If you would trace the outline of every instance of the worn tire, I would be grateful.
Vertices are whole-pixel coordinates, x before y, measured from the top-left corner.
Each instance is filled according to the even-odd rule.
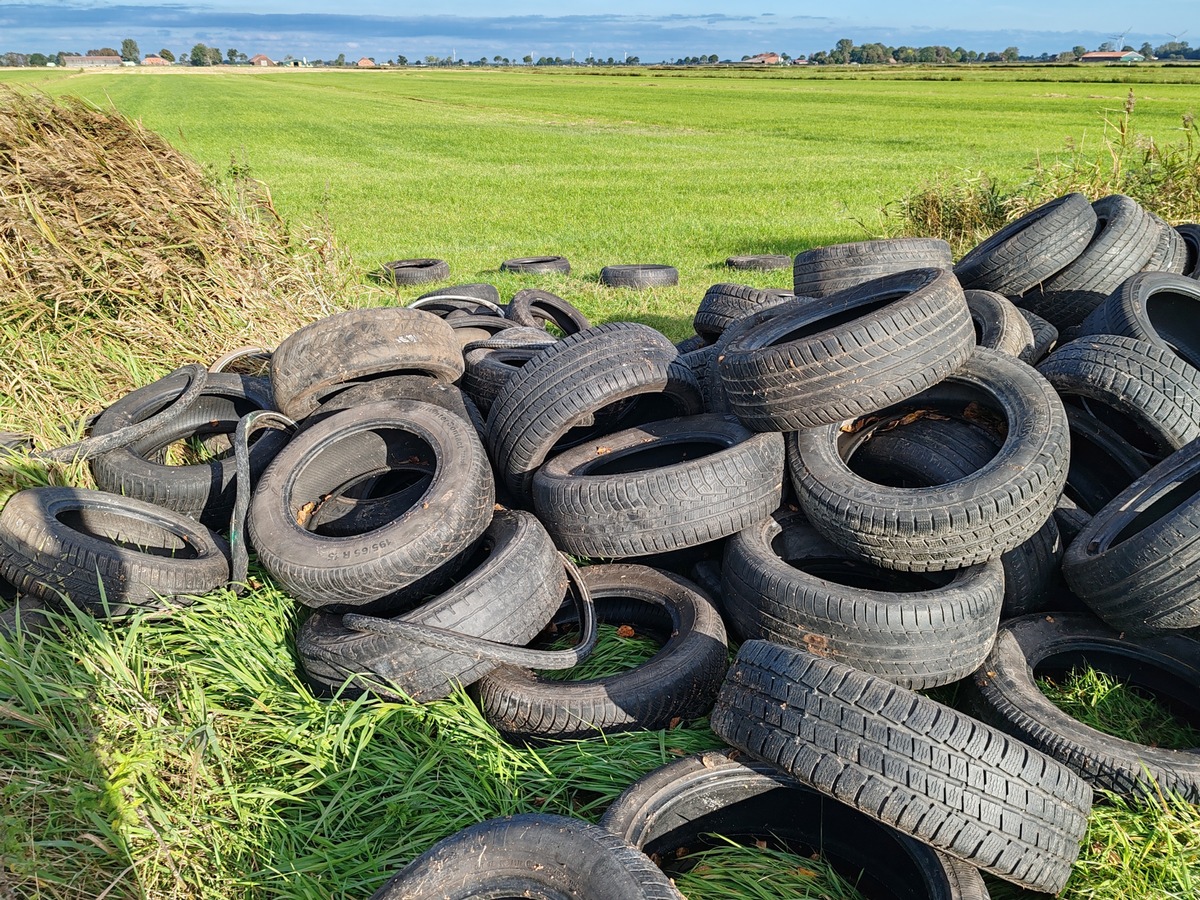
[[[725,671],[727,652],[725,626],[712,601],[684,578],[641,565],[613,564],[588,566],[581,570],[601,623],[632,626],[637,633],[655,635],[662,645],[656,654],[634,668],[608,676],[579,681],[547,680],[528,668],[500,666],[477,684],[476,690],[483,716],[509,740],[556,740],[589,738],[638,729],[663,730],[676,721],[689,722],[708,714]],[[553,621],[560,626],[570,620],[558,615]]]
[[[600,274],[600,283],[607,286],[639,289],[664,286],[678,285],[678,270],[673,266],[658,264],[632,264],[630,265],[609,265],[602,268]]]
[[[1034,352],[1034,336],[1029,322],[1007,298],[995,292],[971,289],[964,292],[976,333],[976,344],[1022,359]]]
[[[371,308],[352,310],[322,318],[292,333],[276,348],[271,361],[271,383],[278,409],[290,418],[299,420],[314,410],[324,396],[349,383],[384,374],[426,374],[452,383],[462,375],[463,365],[460,345],[449,325],[431,313],[400,308]]]
[[[1070,587],[1098,616],[1115,629],[1134,635],[1200,627],[1200,583],[1195,576],[1200,559],[1200,441],[1195,441],[1146,472],[1099,511],[1064,554],[1063,573]]]
[[[784,441],[780,434],[756,434],[723,416],[703,415],[653,422],[586,442],[549,459],[534,475],[532,485],[535,510],[562,550],[580,557],[621,558],[660,553],[720,540],[768,517],[780,504],[784,469]]]
[[[688,853],[727,839],[781,848],[803,857],[818,853],[865,896],[910,900],[988,900],[989,895],[977,868],[940,852],[816,791],[761,762],[738,759],[739,751],[711,751],[675,760],[632,783],[607,809],[599,824],[662,864],[681,857],[686,866]]]
[[[465,367],[461,383],[463,391],[476,403],[483,414],[487,415],[495,399],[510,379],[532,358],[543,348],[526,346],[503,349],[476,349],[468,351],[464,357]]]
[[[509,380],[494,402],[488,418],[488,449],[497,473],[514,496],[522,502],[529,502],[534,472],[557,445],[577,443],[591,435],[620,429],[638,409],[624,415],[604,411],[620,401],[643,395],[657,395],[657,403],[645,406],[646,413],[662,419],[653,406],[675,407],[674,415],[698,413],[703,408],[697,384],[689,368],[678,362],[678,353],[668,339],[647,325],[618,322],[597,326],[570,336],[546,348]],[[581,426],[574,436],[567,433]]]
[[[495,496],[487,459],[473,426],[444,409],[416,401],[381,401],[343,411],[298,434],[273,461],[260,480],[251,503],[248,530],[260,562],[284,589],[307,606],[346,609],[400,602],[403,591],[417,592],[426,577],[436,579],[436,571],[465,552],[490,522]],[[338,537],[315,534],[303,525],[324,499],[364,476],[382,475],[415,458],[434,464],[433,478],[419,501],[392,522],[372,530]]]
[[[1050,353],[1057,343],[1059,338],[1058,329],[1032,311],[1018,307],[1018,311],[1030,326],[1033,339],[1032,348],[1018,356],[1022,361],[1035,366]]]
[[[1187,266],[1187,248],[1181,235],[1168,223],[1154,213],[1149,214],[1159,228],[1159,237],[1154,250],[1142,271],[1182,274]]]
[[[577,819],[541,814],[524,814],[483,821],[440,841],[391,878],[370,900],[466,900],[525,897],[583,900],[685,900],[671,882],[647,857],[599,826]]]
[[[778,514],[737,534],[726,545],[722,575],[722,591],[726,615],[742,638],[757,638],[806,649],[915,690],[954,682],[973,672],[989,651],[1004,600],[1004,575],[997,561],[957,571],[947,580],[884,570],[856,561],[821,537],[799,513]]]
[[[576,333],[589,328],[591,324],[586,316],[568,301],[549,292],[536,289],[522,289],[513,296],[506,313],[510,319],[520,325],[542,329],[554,326],[563,336]]]
[[[104,492],[63,487],[38,487],[20,491],[11,496],[0,513],[0,576],[22,593],[52,603],[67,599],[96,616],[117,616],[140,610],[161,610],[190,603],[190,597],[207,593],[225,585],[230,577],[229,549],[225,541],[204,526],[182,514],[149,503]]]
[[[829,245],[802,252],[795,257],[793,268],[793,293],[797,296],[823,298],[885,276],[925,268],[952,269],[952,258],[949,244],[943,240],[932,238],[899,238]]]
[[[844,421],[907,399],[942,380],[968,360],[974,346],[974,332],[965,298],[953,276],[945,269],[922,269],[886,276],[811,303],[793,301],[760,324],[740,334],[726,345],[718,367],[730,410],[755,431],[793,431]]]
[[[92,458],[89,463],[93,477],[99,489],[154,504],[187,515],[216,530],[228,530],[236,492],[236,463],[227,438],[232,438],[239,419],[249,411],[274,408],[268,379],[248,376],[214,373],[208,375],[203,389],[196,401],[151,434],[126,447]],[[103,411],[92,426],[92,436],[101,436],[144,421],[170,406],[186,390],[190,379],[185,375],[172,375],[132,391]],[[224,451],[204,462],[187,465],[168,465],[164,457],[167,447],[176,442],[198,437],[208,444],[215,438],[224,442]],[[281,430],[263,433],[249,448],[251,478],[257,479],[288,438]]]
[[[1076,403],[1119,434],[1140,452],[1152,459],[1161,459],[1200,434],[1200,372],[1172,352],[1132,338],[1112,335],[1087,335],[1060,347],[1038,366],[1038,370],[1067,402]]]
[[[385,263],[377,275],[378,280],[397,285],[415,285],[442,280],[449,277],[450,271],[449,265],[445,260],[429,258],[416,258],[412,259],[397,260]]]
[[[1179,356],[1196,369],[1200,369],[1200,281],[1183,275],[1158,272],[1145,272],[1129,277],[1083,324],[1083,333],[1120,335],[1145,341]]]
[[[471,555],[472,561],[453,587],[395,618],[403,622],[437,627],[506,644],[524,645],[533,639],[552,618],[567,588],[562,563],[547,533],[532,515],[519,511],[498,511]],[[366,690],[389,699],[409,698],[424,701],[447,696],[456,685],[471,685],[500,665],[499,661],[447,650],[392,635],[355,631],[345,626],[341,615],[317,611],[303,623],[296,637],[297,652],[308,682],[321,692],[357,696]]]
[[[878,566],[909,571],[934,571],[960,568],[995,558],[1025,542],[1040,530],[1052,513],[1068,473],[1069,433],[1064,406],[1049,384],[1027,365],[996,351],[977,348],[970,361],[940,384],[909,401],[860,422],[825,426],[789,435],[789,468],[799,501],[813,526],[833,543]],[[994,458],[969,476],[943,485],[913,490],[874,483],[856,474],[847,462],[857,445],[891,423],[903,420],[911,411],[940,406],[970,415],[1000,417],[1007,423],[1006,436]]]
[[[1200,803],[1200,755],[1194,749],[1178,750],[1142,745],[1101,732],[1071,717],[1043,695],[1034,678],[1068,672],[1073,664],[1083,663],[1164,698],[1195,722],[1200,716],[1195,686],[1200,683],[1200,642],[1190,635],[1170,634],[1130,640],[1088,615],[1057,612],[1053,617],[1036,615],[1011,620],[1002,626],[990,655],[969,683],[969,701],[985,721],[1062,762],[1098,788],[1138,799],[1154,799],[1169,791],[1192,803]]]
[[[761,309],[777,305],[782,298],[778,293],[740,284],[721,283],[713,285],[707,290],[698,307],[692,323],[696,333],[708,339],[710,343],[716,340],[731,323]]]
[[[551,255],[509,259],[502,262],[499,267],[501,271],[528,274],[569,274],[571,270],[570,262],[565,256]]]
[[[1097,227],[1096,212],[1083,194],[1071,193],[1046,203],[1003,227],[970,251],[954,266],[954,272],[965,289],[989,290],[1011,297],[1022,295],[1061,270],[1075,260],[1087,246]]]
[[[1085,831],[1093,789],[1067,767],[992,728],[935,701],[835,661],[763,641],[747,641],[729,670],[709,723],[715,733],[734,746],[880,821],[995,875],[1031,889],[1054,893],[1065,885]]]

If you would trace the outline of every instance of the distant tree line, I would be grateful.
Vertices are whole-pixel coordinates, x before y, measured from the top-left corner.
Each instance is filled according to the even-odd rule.
[[[1001,51],[980,51],[936,45],[920,47],[885,45],[881,43],[856,44],[850,38],[842,38],[832,48],[796,58],[812,64],[941,64],[1009,62],[1021,61],[1070,63],[1078,60],[1089,50],[1081,45],[1058,53],[1045,53],[1035,56],[1022,56],[1016,46],[1010,46]],[[589,56],[583,59],[526,55],[519,60],[497,55],[474,60],[428,55],[414,64],[429,66],[505,66],[521,64],[528,66],[596,66],[641,65],[639,56],[628,56],[620,59]],[[182,50],[177,54],[166,48],[160,49],[157,55],[168,62],[180,62],[196,66],[234,65],[248,63],[247,55],[233,47],[223,50],[197,42],[190,50]],[[1200,47],[1192,48],[1187,41],[1171,40],[1155,47],[1146,41],[1138,50],[1127,44],[1119,48],[1110,40],[1097,49],[1104,51],[1135,51],[1150,60],[1200,60]],[[10,52],[0,54],[0,65],[12,67],[43,67],[49,64],[64,65],[64,57],[81,55],[74,50],[51,53],[26,53]],[[136,40],[125,38],[120,49],[104,47],[87,50],[86,56],[119,56],[123,61],[137,63],[142,59]],[[717,54],[677,57],[674,65],[713,65],[719,62]],[[313,60],[311,65],[339,67],[349,65],[343,52],[334,61]],[[385,64],[405,66],[411,64],[407,56],[399,54]],[[785,53],[779,55],[784,64],[791,61],[791,57]],[[289,54],[282,61],[291,61],[295,58]]]

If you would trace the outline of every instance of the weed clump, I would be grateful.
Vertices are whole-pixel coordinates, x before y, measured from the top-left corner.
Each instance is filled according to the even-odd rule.
[[[1027,179],[1017,185],[1003,185],[984,173],[942,175],[882,210],[885,231],[894,236],[940,237],[950,242],[956,258],[1010,221],[1061,195],[1078,192],[1093,200],[1112,194],[1124,194],[1172,224],[1200,221],[1200,129],[1192,112],[1183,115],[1180,140],[1164,143],[1137,132],[1134,127],[1135,96],[1131,89],[1121,110],[1115,115],[1105,115],[1102,141],[1095,147],[1069,139],[1064,154],[1050,161],[1035,159]]]
[[[79,99],[60,99],[0,88],[0,333],[8,350],[0,360],[0,427],[45,437],[40,425],[71,420],[188,361],[207,361],[248,342],[271,345],[308,320],[329,313],[347,282],[339,254],[328,236],[294,236],[274,210],[266,187],[245,177],[223,183],[153,133],[115,112],[98,109]]]

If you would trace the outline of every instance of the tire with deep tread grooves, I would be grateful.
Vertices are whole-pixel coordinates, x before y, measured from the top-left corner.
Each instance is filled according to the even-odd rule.
[[[967,361],[975,344],[974,328],[962,290],[948,270],[927,268],[889,275],[813,302],[790,301],[784,311],[741,333],[726,345],[718,367],[730,410],[749,427],[758,431],[793,431],[844,421],[907,399],[947,377]]]
[[[997,560],[955,572],[948,583],[879,569],[853,559],[820,536],[799,513],[778,514],[739,533],[726,544],[721,588],[726,616],[742,637],[765,639],[795,647],[804,647],[909,688],[920,689],[955,682],[974,671],[989,651],[1004,600],[1004,575]]]
[[[323,396],[348,383],[385,374],[427,374],[448,382],[455,382],[462,375],[463,365],[460,345],[450,326],[432,313],[401,308],[372,308],[351,310],[322,318],[295,331],[279,344],[271,358],[271,383],[278,409],[290,418],[298,420],[315,410]]]
[[[1200,372],[1174,353],[1137,339],[1113,335],[1086,335],[1060,347],[1038,366],[1038,370],[1054,387],[1066,402],[1076,403],[1117,432],[1139,451],[1152,459],[1165,457],[1200,435]]]
[[[898,238],[829,245],[802,252],[795,257],[793,268],[793,293],[798,296],[823,298],[885,276],[922,268],[939,268],[949,270],[952,266],[951,249],[946,241],[934,238]]]
[[[1200,803],[1200,756],[1194,749],[1178,750],[1143,745],[1109,735],[1080,722],[1056,706],[1039,688],[1034,677],[1067,673],[1073,664],[1085,664],[1166,699],[1177,709],[1184,710],[1193,724],[1200,720],[1200,709],[1195,688],[1200,682],[1200,642],[1190,635],[1174,634],[1128,639],[1090,616],[1077,613],[1056,613],[1053,617],[1036,615],[1010,620],[1000,628],[993,650],[970,682],[968,699],[984,720],[1067,765],[1099,789],[1141,799],[1156,798],[1169,791],[1192,803]]]
[[[698,307],[693,320],[693,326],[697,334],[706,338],[711,342],[716,340],[731,323],[761,309],[777,305],[781,298],[778,293],[740,284],[720,283],[713,285],[707,290]]]
[[[100,491],[62,487],[37,487],[20,491],[10,497],[0,513],[0,576],[24,594],[53,603],[68,597],[76,605],[97,616],[118,616],[139,610],[160,610],[189,603],[192,596],[206,594],[226,584],[230,576],[229,548],[225,541],[201,524],[184,515],[153,504]]]
[[[494,402],[487,419],[489,454],[500,478],[518,501],[528,502],[534,473],[564,436],[573,444],[587,437],[586,433],[573,441],[567,433],[585,421],[600,434],[606,421],[617,423],[609,431],[622,429],[620,416],[613,418],[601,412],[620,401],[643,395],[658,395],[658,401],[677,410],[672,415],[700,413],[702,406],[698,385],[690,369],[679,361],[675,346],[655,329],[637,323],[617,322],[593,327],[552,344],[523,366],[507,383]]]
[[[780,434],[752,432],[723,416],[708,414],[649,423],[581,444],[551,458],[533,475],[533,506],[560,548],[579,557],[622,558],[665,552],[721,540],[768,517],[780,504],[784,471],[784,441]]]
[[[1021,295],[1020,303],[1052,323],[1060,330],[1077,325],[1127,278],[1140,271],[1150,258],[1158,241],[1160,227],[1137,202],[1122,195],[1110,195],[1092,203],[1098,221],[1095,232],[1087,246],[1072,262],[1039,284],[1037,288]]]
[[[818,853],[867,897],[885,896],[894,900],[988,900],[989,894],[977,868],[940,852],[810,788],[764,763],[738,758],[740,752],[726,749],[709,751],[675,760],[635,781],[607,809],[599,824],[662,863],[705,846],[707,835],[781,848],[805,857]]]
[[[1067,767],[995,729],[935,701],[841,663],[763,640],[743,644],[720,692],[710,722],[713,731],[734,746],[845,803],[941,850],[1024,887],[1053,894],[1065,885],[1080,848],[1092,802],[1092,787]]]
[[[524,645],[534,638],[552,618],[567,588],[562,562],[545,530],[529,512],[498,510],[468,562],[468,569],[452,588],[395,617],[401,621],[435,627],[507,644]],[[422,702],[448,695],[455,685],[469,685],[495,669],[501,662],[431,646],[393,635],[355,631],[344,626],[341,615],[317,611],[303,623],[296,637],[297,652],[308,681],[322,692],[355,696],[368,691],[393,700],[408,697]]]
[[[1200,440],[1195,440],[1138,478],[1100,510],[1067,550],[1062,573],[1075,593],[1109,626],[1133,635],[1200,627],[1200,581],[1194,576],[1200,563]]]
[[[969,361],[939,385],[905,403],[859,422],[826,426],[788,435],[790,474],[802,508],[813,525],[832,542],[884,568],[914,571],[948,570],[986,561],[1022,544],[1041,529],[1054,510],[1068,473],[1069,432],[1065,409],[1052,387],[1029,366],[998,352],[978,347]],[[854,473],[844,457],[873,432],[911,413],[939,403],[954,404],[966,414],[998,417],[1006,422],[1006,435],[997,454],[973,475],[942,485],[919,489],[895,488],[872,482]]]
[[[475,688],[484,717],[510,741],[582,739],[638,729],[661,730],[678,721],[690,722],[709,713],[725,670],[728,655],[725,627],[713,601],[684,578],[641,565],[609,564],[584,567],[581,572],[595,605],[598,622],[630,627],[637,633],[658,637],[662,647],[649,659],[629,670],[577,682],[545,679],[529,669],[503,665],[479,681]],[[554,621],[560,626],[569,621],[557,616]]]
[[[584,900],[685,900],[668,877],[645,856],[608,831],[583,820],[552,815],[528,813],[480,822],[449,836],[421,854],[372,895],[371,900],[465,900],[524,897]]]
[[[495,500],[494,485],[484,451],[474,428],[457,415],[424,402],[399,400],[370,403],[337,413],[297,435],[272,462],[260,480],[251,503],[247,531],[261,563],[283,588],[306,606],[348,609],[398,600],[402,592],[419,592],[426,578],[439,580],[438,569],[465,553],[490,522]],[[305,525],[323,499],[363,476],[383,475],[397,467],[422,460],[433,465],[434,474],[424,495],[397,519],[371,531],[336,537],[314,534]]]
[[[1096,212],[1083,194],[1071,193],[1046,203],[1003,227],[970,251],[953,268],[964,289],[990,290],[1011,297],[1023,294],[1070,264],[1083,252],[1097,228]]]

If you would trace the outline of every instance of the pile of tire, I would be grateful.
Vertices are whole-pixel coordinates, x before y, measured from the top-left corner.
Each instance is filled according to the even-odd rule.
[[[678,345],[643,323],[592,324],[566,300],[543,290],[522,289],[505,305],[492,285],[459,285],[419,297],[410,308],[358,309],[317,320],[283,340],[256,374],[173,375],[118,400],[94,421],[93,436],[137,435],[90,460],[98,491],[41,487],[17,493],[0,512],[0,572],[22,595],[11,612],[35,620],[33,606],[70,601],[101,616],[165,608],[243,578],[247,544],[271,579],[309,611],[295,639],[301,668],[316,692],[426,701],[467,685],[489,721],[513,742],[578,738],[702,719],[734,750],[679,761],[633,785],[596,826],[534,815],[482,823],[427,851],[376,896],[441,896],[447,871],[472,890],[575,892],[573,861],[587,857],[619,896],[679,896],[641,850],[663,860],[715,831],[829,856],[889,896],[986,898],[981,869],[1035,891],[1059,891],[1077,857],[1095,786],[1133,796],[1164,788],[1200,800],[1197,755],[1121,742],[1073,721],[1042,697],[1032,677],[1088,660],[1194,713],[1200,666],[1200,581],[1189,562],[1200,550],[1200,296],[1193,231],[1138,217],[1120,197],[1089,204],[1070,196],[1048,204],[984,242],[955,266],[944,241],[908,239],[820,247],[795,257],[793,292],[717,283],[698,303],[694,336]],[[594,648],[600,623],[653,637],[661,649],[632,671],[574,682],[538,674],[577,666]],[[916,692],[958,682],[970,696],[971,715]],[[813,810],[820,833],[781,811]],[[548,635],[573,632],[575,646],[551,650]],[[168,465],[182,440],[197,462]],[[728,664],[727,629],[742,645]]]

